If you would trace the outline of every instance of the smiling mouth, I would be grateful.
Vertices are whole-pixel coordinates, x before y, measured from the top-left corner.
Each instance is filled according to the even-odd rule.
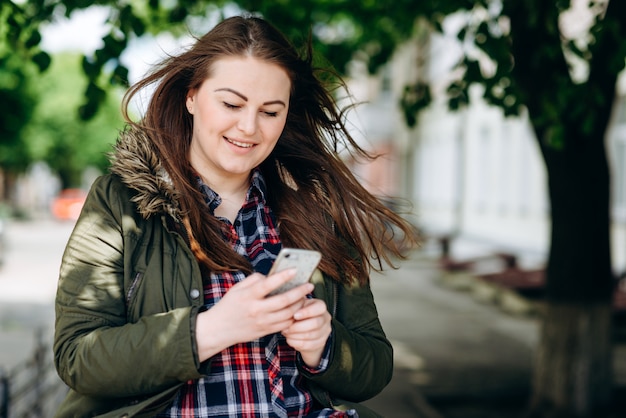
[[[236,146],[243,148],[251,148],[255,145],[254,144],[246,143],[239,142],[226,137],[224,137],[225,140],[230,143]]]

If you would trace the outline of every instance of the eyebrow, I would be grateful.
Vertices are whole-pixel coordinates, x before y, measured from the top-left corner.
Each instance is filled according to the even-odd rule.
[[[248,97],[237,91],[230,88],[220,88],[215,90],[215,92],[224,91],[226,91],[234,94],[238,96],[242,99],[247,102],[248,101]],[[286,104],[281,100],[274,100],[272,101],[264,102],[263,105],[267,105],[278,104],[283,105],[281,106],[286,107]]]

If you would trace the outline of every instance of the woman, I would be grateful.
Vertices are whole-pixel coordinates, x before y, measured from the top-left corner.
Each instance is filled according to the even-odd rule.
[[[121,133],[112,157],[111,173],[96,180],[64,253],[56,302],[55,361],[60,376],[71,389],[56,415],[60,417],[106,416],[215,417],[307,416],[316,417],[377,416],[357,403],[378,394],[392,376],[392,348],[381,327],[368,283],[368,271],[400,253],[389,231],[394,224],[413,242],[409,226],[361,187],[335,152],[343,143],[364,155],[348,134],[330,93],[322,86],[311,64],[311,50],[304,59],[276,29],[260,18],[236,17],[224,20],[181,55],[171,57],[126,93],[124,110],[129,127]],[[278,295],[266,296],[294,276],[291,270],[266,276],[281,247],[311,248],[324,254],[312,281]],[[127,105],[139,92],[152,85],[157,85],[142,121],[132,122]]]

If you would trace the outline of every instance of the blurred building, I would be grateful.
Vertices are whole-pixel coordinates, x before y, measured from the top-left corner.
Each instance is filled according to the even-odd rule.
[[[461,46],[456,37],[456,31],[451,30],[451,35],[430,34],[423,39],[416,39],[399,50],[390,65],[374,80],[356,67],[351,87],[356,99],[369,102],[359,108],[360,131],[370,142],[371,149],[387,153],[384,159],[388,164],[364,165],[358,171],[365,182],[381,193],[404,197],[412,201],[416,224],[429,236],[455,236],[453,250],[464,256],[481,255],[491,251],[510,251],[518,255],[520,264],[535,267],[545,263],[549,246],[550,218],[545,167],[530,124],[525,116],[505,118],[501,110],[487,105],[481,98],[480,86],[472,89],[470,107],[457,112],[449,112],[444,90],[451,74],[451,68],[461,53]],[[607,146],[613,177],[613,258],[615,271],[626,271],[626,73],[618,85],[618,96],[612,125],[608,133]],[[418,78],[428,81],[434,87],[432,104],[422,112],[414,129],[409,129],[402,119],[399,102],[404,87]],[[445,22],[454,29],[454,17]],[[380,186],[381,179],[385,179],[385,187]],[[575,22],[581,22],[580,16],[575,16]],[[368,133],[377,133],[370,139]]]

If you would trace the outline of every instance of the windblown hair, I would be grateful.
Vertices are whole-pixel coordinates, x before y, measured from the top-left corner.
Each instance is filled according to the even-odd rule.
[[[124,99],[124,115],[128,123],[145,131],[180,196],[180,206],[193,252],[203,268],[209,271],[242,270],[247,273],[253,272],[249,261],[239,255],[223,240],[221,220],[209,215],[188,157],[192,134],[193,121],[185,106],[188,90],[199,88],[204,80],[211,77],[214,62],[226,57],[253,57],[279,66],[286,71],[292,83],[289,108],[286,125],[273,151],[260,167],[267,184],[268,203],[276,214],[283,246],[319,250],[323,255],[320,269],[338,281],[348,283],[367,283],[370,267],[381,271],[384,261],[391,266],[393,256],[402,256],[401,248],[416,242],[413,228],[402,218],[383,204],[360,184],[337,154],[339,149],[347,148],[354,154],[370,157],[352,138],[345,126],[343,112],[338,109],[331,90],[322,83],[320,75],[326,70],[314,68],[310,39],[302,56],[282,34],[265,20],[254,17],[232,17],[221,22],[183,53],[168,58],[149,75],[130,88]],[[129,104],[133,97],[150,85],[157,85],[144,116],[140,122],[133,122],[129,116]],[[345,88],[340,78],[333,73],[335,82]]]

